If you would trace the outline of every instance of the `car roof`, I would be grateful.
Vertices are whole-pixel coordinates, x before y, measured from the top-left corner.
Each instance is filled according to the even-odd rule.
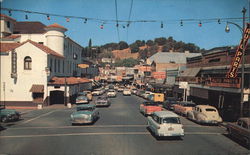
[[[180,117],[178,115],[173,112],[169,111],[158,111],[153,113],[159,117]]]
[[[241,120],[245,122],[249,125],[250,125],[250,117],[243,117],[238,120]]]
[[[81,105],[77,105],[77,108],[87,108],[90,107],[88,108],[95,107],[95,105],[91,104],[83,104]]]
[[[217,109],[215,107],[208,105],[198,105],[195,107],[198,107],[202,109],[209,108]]]

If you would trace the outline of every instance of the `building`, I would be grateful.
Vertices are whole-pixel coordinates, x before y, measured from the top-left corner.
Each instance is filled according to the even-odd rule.
[[[236,49],[231,47],[220,47],[218,48],[214,48],[205,52],[200,56],[193,57],[191,58],[187,58],[187,69],[180,75],[178,79],[174,90],[176,96],[182,96],[183,90],[178,88],[178,82],[183,81],[188,82],[188,94],[190,99],[199,104],[208,104],[216,107],[219,111],[224,120],[236,120],[239,116],[240,111],[241,83],[241,65],[239,66],[238,75],[237,77],[232,79],[226,78],[227,73],[231,65],[231,62],[234,57]],[[244,104],[244,115],[249,117],[249,113],[250,101],[249,97],[250,91],[250,48],[247,48],[245,57],[244,88],[245,98],[246,102]]]
[[[1,79],[0,83],[1,91],[1,95],[0,102],[8,106],[36,106],[40,104],[45,106],[55,104],[65,104],[69,102],[74,103],[75,96],[80,91],[91,88],[91,81],[85,78],[81,78],[82,73],[82,69],[78,67],[78,64],[82,63],[82,55],[83,47],[65,35],[67,28],[55,23],[47,26],[39,22],[19,22],[12,18],[5,15],[1,14],[1,46],[0,50],[1,68]]]

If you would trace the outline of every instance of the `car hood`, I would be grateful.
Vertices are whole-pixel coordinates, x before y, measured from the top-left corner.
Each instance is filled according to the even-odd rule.
[[[19,113],[17,111],[10,109],[4,109],[0,110],[1,115],[2,113],[7,114],[14,114]]]

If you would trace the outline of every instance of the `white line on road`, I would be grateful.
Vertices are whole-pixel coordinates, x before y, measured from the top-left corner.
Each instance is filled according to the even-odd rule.
[[[47,113],[40,115],[39,116],[25,121],[20,123],[19,126],[21,124],[25,124],[32,121],[42,117],[45,116],[46,116],[58,110],[53,110],[55,111],[51,111]]]
[[[7,128],[12,130],[27,129],[51,129],[49,128],[57,129],[76,128],[118,128],[131,127],[135,128],[140,127],[147,127],[147,125],[99,125],[91,126],[87,125],[89,126],[58,126],[42,127],[19,127]]]
[[[8,136],[0,136],[0,138],[30,138],[47,137],[51,137],[68,136],[90,136],[107,135],[150,135],[150,133],[148,132],[101,132],[97,133],[76,133],[60,134],[51,134],[35,135],[24,135]],[[204,132],[186,132],[185,135],[221,135],[225,133],[220,133]]]

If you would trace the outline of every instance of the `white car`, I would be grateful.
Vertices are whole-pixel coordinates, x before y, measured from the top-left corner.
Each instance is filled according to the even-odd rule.
[[[204,124],[218,124],[222,122],[222,119],[219,114],[217,109],[215,107],[207,105],[198,105],[194,107],[193,110],[187,112],[187,118],[194,121],[198,123]]]
[[[157,138],[160,137],[183,137],[184,135],[184,131],[183,126],[180,121],[180,119],[178,115],[170,111],[156,111],[158,112],[154,112],[151,116],[148,117],[148,126],[149,128],[154,134]]]
[[[131,91],[128,89],[124,89],[123,91],[123,95],[126,96],[130,96],[131,95]]]
[[[116,97],[116,91],[112,89],[111,89],[107,92],[107,96],[110,97]]]
[[[100,89],[95,89],[92,93],[92,95],[98,96],[102,94],[102,90]]]

